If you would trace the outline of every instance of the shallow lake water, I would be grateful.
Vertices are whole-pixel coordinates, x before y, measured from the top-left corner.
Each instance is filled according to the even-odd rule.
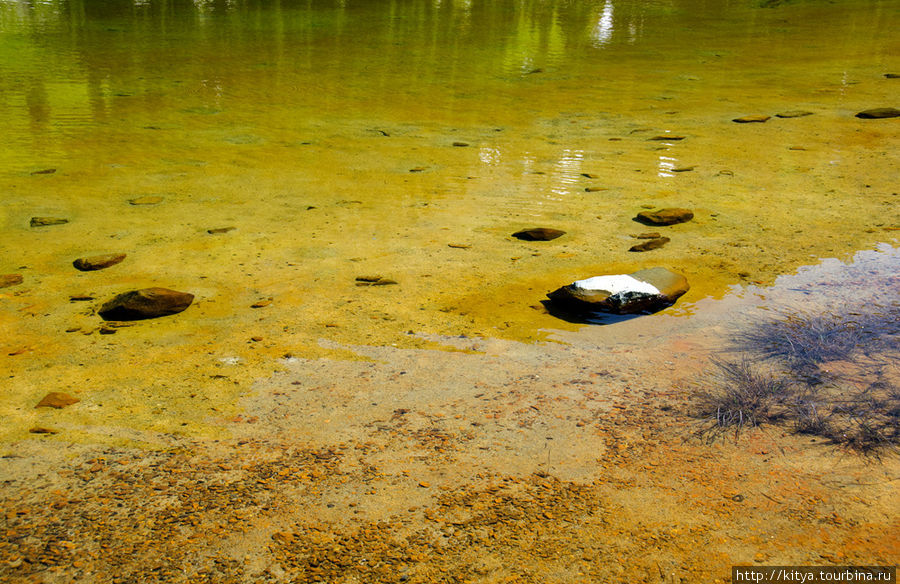
[[[267,363],[247,375],[264,373],[276,357],[346,356],[340,345],[429,347],[428,335],[468,335],[532,343],[586,329],[548,314],[541,303],[547,292],[577,279],[662,265],[686,275],[693,289],[664,314],[689,318],[701,303],[742,286],[763,286],[825,256],[846,260],[859,250],[894,241],[899,226],[896,119],[860,120],[856,111],[895,105],[900,67],[897,2],[508,1],[410,2],[29,2],[0,1],[0,109],[5,129],[0,151],[0,272],[22,274],[23,284],[3,290],[3,348],[19,388],[4,397],[8,409],[53,381],[72,390],[110,392],[122,386],[177,384],[222,363]],[[118,293],[154,285],[194,293],[192,308],[177,316],[100,334],[96,307]],[[641,209],[690,207],[693,221],[657,229],[672,240],[661,249],[640,253],[627,251],[648,228],[632,220]],[[80,256],[127,252],[125,262],[98,272],[77,272],[70,263]],[[567,234],[550,242],[520,242],[510,234],[535,225],[563,229]],[[396,285],[358,287],[360,276],[382,276]],[[68,218],[66,224],[31,227],[34,216]],[[734,123],[745,115],[772,115],[765,123]],[[798,109],[812,115],[775,117]]]

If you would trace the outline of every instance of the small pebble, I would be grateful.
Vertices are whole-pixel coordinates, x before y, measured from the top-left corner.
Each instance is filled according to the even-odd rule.
[[[132,205],[138,206],[139,205],[155,205],[160,203],[164,200],[162,196],[154,195],[148,195],[131,199],[130,198],[128,202]]]
[[[61,392],[50,392],[41,399],[35,408],[48,407],[59,409],[78,403],[80,400],[68,394]]]
[[[776,117],[781,118],[795,118],[808,116],[813,114],[813,112],[802,110],[792,110],[788,111],[782,112],[776,114]]]
[[[763,115],[749,115],[733,119],[732,121],[738,123],[761,123],[765,122],[770,119],[771,116]]]
[[[875,108],[863,111],[856,114],[856,118],[867,119],[880,119],[891,118],[900,116],[900,110],[890,107],[886,107],[884,108]]]
[[[660,248],[670,241],[670,238],[666,237],[655,238],[649,239],[643,243],[632,246],[628,251],[635,252],[642,252],[649,251]]]
[[[30,221],[30,227],[37,227],[66,224],[70,221],[65,218],[45,217],[32,217]]]

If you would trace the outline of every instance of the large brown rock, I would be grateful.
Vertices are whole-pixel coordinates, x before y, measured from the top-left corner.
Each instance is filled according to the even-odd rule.
[[[647,225],[670,225],[690,221],[695,216],[691,210],[682,208],[666,208],[655,211],[644,211],[639,213],[634,219]]]
[[[117,321],[126,321],[147,319],[171,315],[184,311],[192,302],[194,298],[193,294],[171,290],[165,288],[153,287],[120,294],[100,307],[99,314],[104,320]]]
[[[684,276],[661,267],[640,270],[630,274],[603,275],[581,280],[560,288],[548,294],[548,298],[556,305],[569,311],[582,313],[591,312],[607,312],[619,314],[647,313],[656,311],[671,305],[691,287]]]
[[[127,255],[123,253],[114,253],[80,258],[75,260],[73,264],[75,268],[81,271],[91,271],[103,269],[122,262]]]

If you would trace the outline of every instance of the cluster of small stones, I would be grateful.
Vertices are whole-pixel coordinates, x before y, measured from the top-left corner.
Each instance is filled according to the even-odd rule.
[[[194,298],[192,294],[159,287],[152,287],[122,293],[104,303],[98,310],[98,314],[106,321],[129,321],[155,318],[176,314],[186,309],[192,302]],[[92,272],[106,269],[124,262],[127,257],[127,253],[116,252],[104,254],[78,257],[72,263],[74,268],[83,272]],[[36,216],[31,218],[29,223],[32,228],[42,228],[69,224],[69,219],[62,217]],[[164,197],[157,195],[147,195],[129,199],[128,203],[133,206],[156,205],[164,202]],[[21,284],[24,280],[21,274],[0,274],[0,288]],[[57,169],[46,169],[31,173],[42,175],[55,173]],[[207,230],[211,233],[227,232],[234,228],[228,227]],[[93,297],[71,297],[72,301],[93,300]],[[108,328],[101,330],[114,331]]]

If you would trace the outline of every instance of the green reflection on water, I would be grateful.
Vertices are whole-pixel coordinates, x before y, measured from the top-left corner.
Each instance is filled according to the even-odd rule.
[[[273,117],[288,114],[296,120],[324,115],[488,120],[504,109],[535,115],[557,105],[558,99],[544,95],[542,89],[568,95],[575,104],[591,103],[600,111],[639,98],[653,83],[663,92],[678,74],[701,76],[700,89],[726,91],[744,76],[752,87],[768,90],[788,80],[782,72],[760,76],[759,66],[812,63],[834,51],[844,52],[848,61],[861,55],[885,60],[897,43],[888,39],[898,11],[888,3],[858,2],[825,7],[807,1],[779,10],[761,8],[752,2],[654,1],[545,1],[239,2],[85,1],[16,2],[0,1],[0,72],[3,80],[0,107],[17,146],[36,131],[61,131],[62,127],[119,122],[123,118],[194,107],[247,110],[271,108]],[[503,123],[522,118],[511,112],[501,113]]]

